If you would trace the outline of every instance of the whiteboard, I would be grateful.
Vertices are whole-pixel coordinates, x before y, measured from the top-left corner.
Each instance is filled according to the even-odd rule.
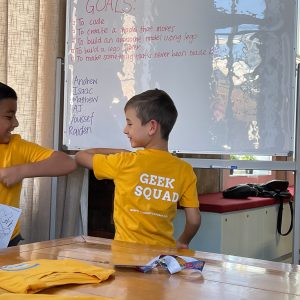
[[[148,89],[159,88],[165,90],[175,102],[179,115],[169,140],[169,150],[186,153],[227,154],[286,155],[294,150],[295,88],[296,0],[242,0],[238,1],[224,0],[205,1],[193,0],[182,1],[174,0],[69,0],[67,4],[67,24],[66,34],[63,144],[65,149],[73,150],[95,147],[130,148],[129,142],[123,132],[125,124],[124,105],[134,95]]]

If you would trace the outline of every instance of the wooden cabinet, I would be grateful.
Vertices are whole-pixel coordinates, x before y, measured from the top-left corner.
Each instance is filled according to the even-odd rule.
[[[280,236],[277,232],[277,219],[278,205],[272,205],[253,209],[224,213],[202,212],[202,223],[199,231],[190,244],[190,248],[203,251],[233,255],[262,259],[285,261],[291,259],[292,245],[292,241],[293,231],[287,236]],[[175,237],[179,236],[184,227],[185,221],[184,210],[178,210],[176,218],[174,221]],[[288,204],[284,204],[283,220],[282,231],[286,232],[290,224],[290,212]]]

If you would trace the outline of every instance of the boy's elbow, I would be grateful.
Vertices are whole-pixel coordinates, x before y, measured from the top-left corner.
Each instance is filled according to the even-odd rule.
[[[55,161],[55,165],[57,166],[58,174],[56,175],[61,176],[66,175],[73,172],[77,169],[77,164],[74,158],[70,156],[65,153],[57,151],[53,154],[53,158],[57,161]]]
[[[93,154],[91,154],[85,151],[78,151],[75,156],[75,160],[78,166],[81,166],[90,169],[92,169],[93,165],[92,167],[93,158]]]
[[[199,219],[197,223],[198,229],[200,228],[201,224],[201,215],[199,210]]]
[[[198,230],[200,228],[201,224],[201,217],[199,214],[199,218],[196,218],[192,220],[189,222],[191,227],[195,228],[194,229],[194,230]]]
[[[67,157],[65,157],[62,165],[63,167],[62,173],[64,173],[61,175],[66,175],[73,172],[77,169],[77,164],[74,158],[71,157],[67,155]]]
[[[76,153],[74,157],[76,163],[81,166],[83,165],[83,152],[80,151]]]
[[[197,222],[198,230],[200,228],[201,224],[201,216],[200,209],[198,213],[198,218]]]
[[[199,228],[201,225],[201,216],[199,208],[194,208],[196,209],[192,209],[192,211],[189,215],[188,217],[188,221],[190,225],[191,226],[196,229],[200,229]]]
[[[74,172],[77,168],[78,166],[74,158],[70,157],[69,156],[69,160],[67,164],[67,174],[70,173]]]

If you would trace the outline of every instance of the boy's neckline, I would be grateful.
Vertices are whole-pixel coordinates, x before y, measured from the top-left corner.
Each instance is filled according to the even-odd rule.
[[[164,145],[157,145],[157,146],[146,148],[143,149],[146,150],[157,150],[162,151],[169,152],[168,147]]]
[[[155,151],[164,153],[171,154],[168,150],[161,149],[155,148],[143,148],[145,149],[140,149],[136,151]]]

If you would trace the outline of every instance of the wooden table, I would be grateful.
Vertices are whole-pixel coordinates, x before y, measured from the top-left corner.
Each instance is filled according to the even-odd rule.
[[[145,264],[152,258],[160,254],[177,254],[196,257],[206,262],[202,274],[197,271],[187,270],[171,275],[167,271],[159,270],[144,274],[132,269],[117,268],[113,277],[99,284],[74,285],[62,286],[43,290],[43,294],[78,295],[88,294],[121,299],[139,300],[156,299],[180,299],[184,300],[207,299],[228,299],[232,300],[241,299],[269,299],[273,300],[280,299],[300,299],[300,266],[253,259],[188,250],[180,250],[148,246],[122,242],[118,242],[107,239],[83,236],[78,237],[61,239],[18,246],[6,249],[0,251],[0,265],[14,264],[37,259],[76,259],[106,268],[113,268],[115,264]],[[0,289],[0,294],[7,292]]]

